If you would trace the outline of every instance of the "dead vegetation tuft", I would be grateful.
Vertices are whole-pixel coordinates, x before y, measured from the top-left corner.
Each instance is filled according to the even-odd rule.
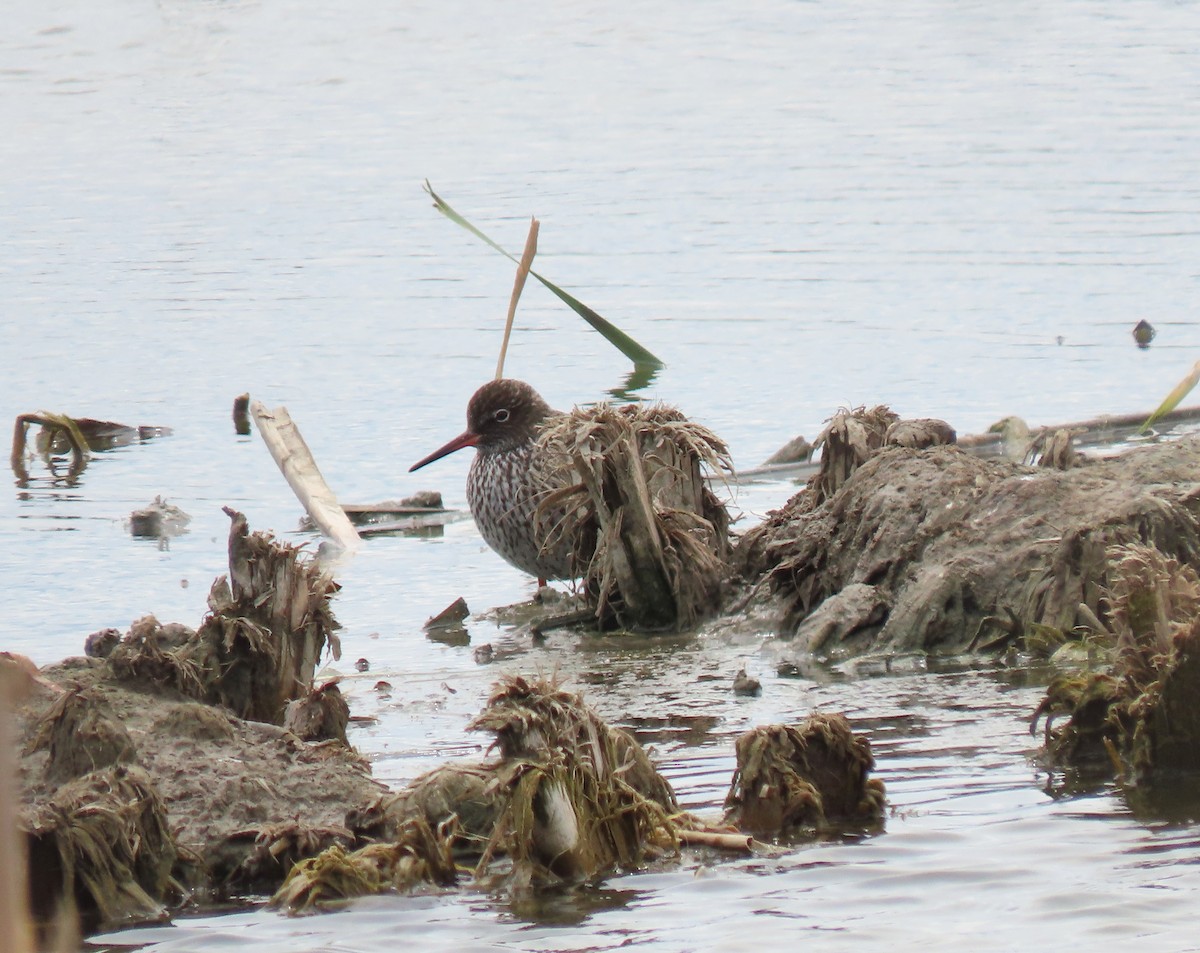
[[[1115,650],[1113,662],[1103,670],[1066,674],[1054,679],[1034,717],[1034,725],[1045,715],[1045,751],[1053,763],[1072,769],[1108,767],[1120,777],[1135,783],[1148,782],[1175,772],[1200,770],[1200,714],[1194,701],[1200,694],[1200,580],[1194,568],[1147,545],[1113,546],[1108,552],[1111,582],[1105,597],[1109,627]],[[1055,717],[1066,715],[1067,722],[1058,728],[1052,724]]]
[[[732,472],[727,448],[715,434],[671,408],[660,405],[601,406],[574,410],[552,420],[539,439],[545,485],[562,487],[541,503],[542,512],[565,511],[565,518],[552,529],[548,547],[569,539],[600,623],[647,631],[683,629],[712,613],[718,607],[727,570],[729,517],[724,506],[708,488],[704,474]]]
[[[884,785],[868,776],[874,764],[867,737],[854,734],[844,716],[815,714],[799,725],[774,725],[758,727],[741,735],[736,742],[737,767],[725,803],[725,820],[739,829],[761,835],[784,837],[801,832],[826,832],[854,827],[876,827],[883,821]]]

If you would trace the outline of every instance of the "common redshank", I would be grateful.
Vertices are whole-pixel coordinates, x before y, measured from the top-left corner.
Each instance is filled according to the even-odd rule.
[[[478,451],[467,476],[466,495],[477,526],[486,543],[510,564],[536,577],[543,586],[548,579],[574,578],[570,542],[557,532],[564,513],[552,507],[539,509],[539,503],[558,487],[546,486],[534,465],[537,435],[547,419],[558,414],[528,383],[513,379],[498,379],[481,386],[472,397],[467,408],[467,430],[410,468],[410,473],[462,448],[473,447]]]

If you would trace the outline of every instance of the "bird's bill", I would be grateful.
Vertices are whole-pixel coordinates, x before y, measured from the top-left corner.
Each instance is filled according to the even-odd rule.
[[[470,431],[465,431],[434,452],[410,467],[409,473],[415,471],[441,458],[461,449],[477,445],[480,436]]]

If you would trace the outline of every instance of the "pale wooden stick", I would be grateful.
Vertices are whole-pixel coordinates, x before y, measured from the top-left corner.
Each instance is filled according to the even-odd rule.
[[[266,445],[280,470],[314,522],[326,536],[347,550],[355,550],[361,541],[359,534],[338,503],[335,495],[323,478],[308,447],[285,407],[279,407],[269,412],[260,401],[253,401],[250,407],[251,414]]]
[[[685,845],[700,846],[707,846],[721,849],[745,852],[751,852],[754,842],[751,836],[739,834],[714,831],[692,830],[683,830],[678,833],[680,843]]]
[[[498,360],[496,375],[497,381],[503,377],[503,368],[508,344],[517,306],[537,250],[537,240],[540,223],[537,219],[531,217],[531,223],[524,251],[516,273],[513,290],[510,298],[510,302],[504,334]]]

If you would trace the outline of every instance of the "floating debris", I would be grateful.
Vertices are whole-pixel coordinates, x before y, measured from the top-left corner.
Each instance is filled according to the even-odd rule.
[[[343,504],[342,508],[361,536],[370,536],[397,533],[404,535],[433,536],[439,535],[445,524],[459,518],[463,515],[446,509],[440,493],[435,491],[422,491],[397,501],[390,500],[369,504]],[[310,517],[306,516],[301,521],[301,529],[312,529],[315,525]]]
[[[325,536],[346,551],[354,551],[362,540],[338,502],[335,495],[321,474],[311,453],[298,428],[285,407],[268,410],[260,401],[252,401],[250,410],[261,437],[283,475],[313,521]]]
[[[1137,345],[1141,349],[1147,349],[1156,335],[1156,329],[1147,321],[1141,318],[1132,331],[1132,335]]]
[[[423,628],[429,640],[447,645],[462,647],[470,644],[470,635],[463,623],[470,613],[465,600],[461,596],[439,613],[425,622]]]
[[[30,477],[26,463],[29,456],[27,449],[29,427],[36,425],[40,428],[34,441],[36,454],[42,457],[47,467],[53,474],[58,475],[54,458],[65,453],[72,455],[66,477],[74,479],[86,468],[90,452],[101,452],[171,434],[171,428],[156,426],[133,427],[118,423],[87,418],[75,418],[68,415],[42,412],[18,415],[15,421],[10,464],[19,481],[28,481]]]
[[[988,430],[988,434],[995,434],[998,438],[1000,455],[1015,463],[1027,462],[1033,437],[1027,422],[1016,415],[1010,415],[991,425]],[[973,441],[962,445],[968,447],[975,445]]]
[[[763,465],[768,466],[793,463],[802,463],[811,459],[814,449],[813,445],[802,436],[797,436],[784,445],[766,460]]]
[[[758,679],[749,676],[744,668],[738,670],[733,680],[732,686],[732,690],[734,694],[746,696],[756,696],[761,694],[761,684]]]
[[[740,736],[736,742],[737,768],[725,802],[725,820],[742,831],[773,836],[877,826],[882,822],[885,799],[883,782],[867,778],[874,765],[867,737],[853,734],[844,716],[815,714],[799,726],[775,725],[756,728]]]
[[[232,407],[232,418],[236,434],[240,436],[250,435],[251,431],[251,421],[249,411],[250,396],[248,392],[235,396]]]
[[[461,627],[462,622],[471,614],[464,598],[460,596],[452,603],[436,615],[428,619],[424,624],[423,629],[428,630],[437,628],[456,627]]]
[[[130,518],[130,534],[137,537],[163,538],[179,535],[186,532],[191,516],[178,507],[168,503],[160,496],[156,496],[155,500],[147,506],[132,512]]]

